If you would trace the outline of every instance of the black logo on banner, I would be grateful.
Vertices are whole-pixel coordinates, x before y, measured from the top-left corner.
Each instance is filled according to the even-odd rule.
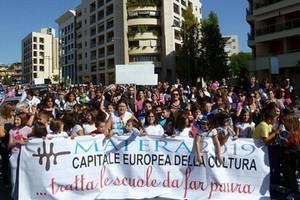
[[[64,151],[56,153],[53,152],[53,149],[54,143],[51,142],[50,145],[50,151],[48,154],[46,148],[46,144],[44,140],[43,142],[43,150],[41,150],[40,146],[37,150],[37,154],[32,154],[33,157],[39,157],[39,164],[42,165],[43,165],[43,158],[45,157],[46,159],[45,170],[48,171],[50,170],[50,159],[53,155],[54,158],[53,163],[55,166],[57,163],[57,157],[61,155],[66,155],[72,153],[69,151]],[[42,151],[44,152],[41,152]]]

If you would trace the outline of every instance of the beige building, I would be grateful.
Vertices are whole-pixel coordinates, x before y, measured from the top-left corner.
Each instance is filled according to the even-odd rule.
[[[90,81],[97,83],[107,84],[115,82],[115,65],[120,64],[154,64],[156,72],[160,81],[166,81],[175,82],[176,73],[175,70],[175,53],[182,43],[182,39],[180,36],[180,28],[172,26],[175,23],[182,23],[184,10],[189,6],[193,8],[193,11],[198,21],[202,20],[202,6],[199,0],[161,0],[159,4],[148,5],[140,7],[130,0],[82,0],[80,5],[76,9],[76,47],[77,59],[76,64],[79,83]],[[142,0],[137,3],[144,3]]]
[[[26,83],[31,83],[36,78],[38,78],[50,80],[54,83],[58,81],[59,67],[58,41],[58,38],[55,38],[55,30],[49,27],[47,28],[42,28],[40,32],[32,32],[28,35],[22,40],[22,66],[23,81]]]
[[[300,81],[300,0],[269,1],[255,0],[249,0],[249,7],[247,10],[247,20],[250,25],[251,30],[248,36],[248,45],[252,50],[253,60],[250,64],[250,70],[257,72],[258,78],[261,80],[266,77],[271,78],[274,82],[282,83],[285,78],[289,77],[297,89],[299,89]]]
[[[228,57],[232,56],[233,54],[237,54],[239,53],[238,40],[238,36],[236,35],[224,35],[222,36],[225,41],[225,47],[224,49],[225,51],[228,55]]]
[[[77,79],[76,58],[76,11],[74,10],[68,10],[68,11],[58,18],[58,19],[55,20],[59,27],[59,36],[58,36],[60,40],[59,44],[60,58],[60,65],[59,78],[60,82],[65,82],[65,83],[70,81],[74,83],[78,83]]]

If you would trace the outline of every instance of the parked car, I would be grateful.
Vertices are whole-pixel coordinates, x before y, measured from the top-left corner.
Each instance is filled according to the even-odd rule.
[[[39,93],[39,95],[42,95],[48,92],[49,92],[49,88],[48,85],[33,85],[29,88],[31,92],[35,93]]]
[[[1,111],[4,105],[9,104],[14,104],[15,105],[20,102],[21,98],[21,96],[15,96],[17,97],[13,97],[5,99],[4,101],[0,103],[0,111]]]

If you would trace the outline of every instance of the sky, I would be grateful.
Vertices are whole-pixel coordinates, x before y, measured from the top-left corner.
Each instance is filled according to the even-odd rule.
[[[1,0],[0,3],[1,12],[0,23],[0,64],[4,64],[8,65],[17,62],[21,62],[21,43],[22,39],[32,32],[40,32],[40,29],[46,27],[51,27],[58,30],[58,26],[55,21],[59,17],[67,11],[67,10],[74,9],[80,4],[81,0]],[[221,34],[226,35],[233,34],[238,35],[239,45],[239,50],[245,52],[250,52],[250,49],[247,45],[247,34],[250,28],[246,21],[246,9],[248,5],[246,0],[201,0],[203,7],[203,18],[207,18],[208,14],[212,11],[216,13],[218,17]]]

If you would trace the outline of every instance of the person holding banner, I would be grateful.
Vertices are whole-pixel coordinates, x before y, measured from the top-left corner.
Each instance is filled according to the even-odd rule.
[[[124,131],[125,127],[125,125],[129,119],[134,119],[138,121],[134,115],[134,114],[128,111],[128,105],[127,101],[123,98],[122,98],[117,102],[116,109],[117,107],[116,111],[112,112],[106,122],[106,128],[107,130],[118,129],[122,131]]]
[[[162,126],[157,122],[157,117],[156,119],[155,112],[153,110],[146,112],[146,118],[145,123],[143,127],[144,131],[147,135],[151,135],[162,136],[164,135],[164,130]]]
[[[300,197],[300,192],[298,187],[297,186],[297,174],[299,178],[300,172],[300,123],[296,114],[294,113],[289,113],[283,117],[283,122],[286,130],[288,134],[288,136],[284,137],[284,136],[281,132],[280,136],[283,145],[282,149],[283,157],[282,155],[283,161],[282,163],[283,167],[283,176],[286,184],[292,191],[291,197],[292,195],[297,196],[297,194],[299,199]]]
[[[14,126],[9,132],[10,138],[9,136],[9,141],[8,146],[11,150],[12,155],[11,155],[10,159],[11,175],[12,197],[14,196],[15,188],[18,188],[18,183],[17,176],[18,178],[17,169],[18,163],[20,150],[22,145],[24,145],[28,136],[28,135],[32,133],[32,128],[28,126],[27,125],[28,117],[26,113],[20,113],[15,117],[14,122]]]
[[[195,137],[195,145],[197,157],[197,159],[199,163],[203,163],[203,159],[201,151],[201,143],[204,137],[208,137],[212,138],[216,149],[217,157],[218,160],[222,165],[223,161],[221,147],[220,142],[218,138],[218,133],[216,129],[211,129],[210,121],[205,118],[204,118],[200,120],[200,129],[199,129],[197,134]]]

